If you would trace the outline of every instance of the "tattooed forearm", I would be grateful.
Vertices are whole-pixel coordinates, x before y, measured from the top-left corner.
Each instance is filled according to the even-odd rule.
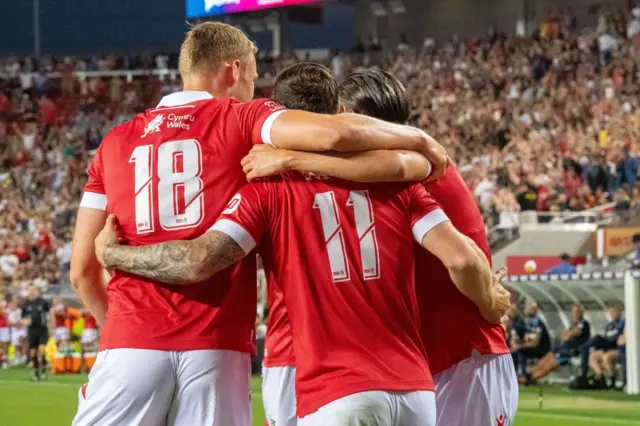
[[[129,246],[113,245],[106,246],[103,253],[104,263],[108,268],[114,268],[169,284],[187,284],[203,281],[220,271],[232,265],[245,256],[243,249],[230,237],[226,234],[218,231],[209,231],[197,239],[193,240],[173,241],[154,245],[133,247]]]

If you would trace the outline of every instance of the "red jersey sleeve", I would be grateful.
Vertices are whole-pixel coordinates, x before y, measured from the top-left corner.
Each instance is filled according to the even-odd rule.
[[[260,144],[264,143],[269,144],[273,144],[271,140],[271,128],[275,120],[282,112],[286,111],[285,107],[273,101],[264,99],[256,99],[249,102],[233,104],[233,108],[243,133],[244,139],[252,145]]]
[[[265,193],[266,189],[265,184],[255,183],[250,183],[242,188],[238,193],[233,196],[216,222],[210,229],[222,232],[228,235],[236,241],[247,254],[252,251],[261,239],[266,229],[266,218],[264,206],[264,200],[268,198]]]
[[[420,183],[411,185],[408,189],[410,196],[410,208],[412,231],[414,238],[417,243],[422,244],[422,240],[427,233],[436,226],[444,222],[449,221],[449,219],[440,206],[430,194],[426,190]]]
[[[88,168],[88,180],[85,186],[83,196],[79,207],[91,208],[101,210],[106,210],[107,206],[107,199],[104,187],[102,157],[100,148],[98,148],[95,156]]]

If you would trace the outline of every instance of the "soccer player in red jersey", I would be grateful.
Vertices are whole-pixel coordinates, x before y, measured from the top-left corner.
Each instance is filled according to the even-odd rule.
[[[427,350],[430,367],[435,379],[438,420],[438,426],[449,426],[467,424],[495,424],[498,417],[504,425],[512,425],[517,410],[518,390],[514,367],[505,341],[503,329],[484,320],[477,309],[453,285],[443,264],[435,257],[418,248],[416,274],[417,290],[421,316],[422,336]],[[424,159],[409,152],[403,154],[377,151],[347,156],[330,156],[271,149],[253,150],[245,162],[245,170],[252,177],[266,176],[291,169],[308,171],[361,181],[393,180],[412,175],[415,165]],[[410,109],[405,89],[397,79],[385,71],[370,70],[350,75],[340,86],[341,101],[345,109],[400,123],[408,121]],[[483,221],[471,194],[457,169],[452,165],[439,180],[425,185],[458,230],[475,242],[490,261],[490,253]],[[447,285],[433,286],[434,278]]]
[[[242,258],[259,243],[269,285],[277,285],[282,292],[290,319],[297,368],[296,377],[299,422],[303,425],[328,424],[350,424],[355,421],[373,425],[435,424],[434,398],[426,358],[418,335],[417,308],[413,278],[413,247],[410,236],[438,255],[448,267],[456,284],[497,323],[508,305],[493,285],[489,265],[476,247],[455,231],[421,185],[390,184],[370,186],[302,173],[290,173],[267,181],[248,185],[233,197],[210,232],[193,241],[175,241],[147,247],[118,246],[116,235],[109,222],[96,241],[96,249],[104,265],[175,284],[199,281]]]
[[[441,160],[443,156],[433,154],[434,145],[421,130],[394,125],[355,115],[333,117],[286,109],[267,99],[240,104],[252,97],[256,75],[255,47],[239,29],[221,23],[207,22],[191,28],[181,48],[180,68],[185,90],[165,97],[156,107],[113,129],[104,139],[89,169],[89,178],[79,210],[72,253],[71,279],[86,307],[102,326],[100,350],[85,393],[81,391],[79,407],[73,425],[93,424],[100,418],[116,424],[169,424],[250,425],[249,379],[249,354],[254,351],[254,322],[256,298],[255,259],[248,259],[197,285],[186,288],[169,287],[116,270],[107,287],[95,255],[93,240],[105,224],[108,212],[118,216],[123,238],[129,245],[143,245],[178,239],[193,239],[209,229],[224,208],[227,199],[246,182],[240,163],[253,144],[268,143],[294,149],[353,151],[389,147],[414,149]]]
[[[98,336],[98,327],[96,319],[89,311],[83,309],[82,316],[84,320],[84,327],[82,332],[81,341],[85,352],[90,352],[95,351],[95,344],[97,340]]]
[[[70,339],[70,330],[67,323],[69,317],[67,309],[62,300],[59,296],[54,296],[52,300],[52,306],[49,314],[53,316],[54,332],[54,339],[57,346],[68,343]]]

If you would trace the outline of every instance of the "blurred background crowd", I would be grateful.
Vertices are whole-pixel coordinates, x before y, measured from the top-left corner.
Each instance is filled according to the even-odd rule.
[[[598,14],[597,27],[583,27],[568,10],[552,10],[529,37],[508,36],[493,28],[476,38],[409,41],[404,35],[394,47],[372,38],[366,43],[359,39],[351,52],[335,52],[324,60],[339,79],[362,67],[383,67],[398,76],[410,91],[413,108],[412,123],[426,130],[446,147],[464,176],[486,218],[487,229],[517,227],[519,211],[551,212],[545,220],[553,220],[554,213],[577,212],[598,208],[624,213],[640,206],[640,187],[638,180],[640,117],[640,88],[638,84],[640,51],[640,8],[624,9],[603,8]],[[86,177],[87,164],[106,133],[115,125],[156,104],[163,95],[180,89],[179,76],[175,73],[177,53],[121,57],[112,54],[102,57],[9,57],[0,59],[0,293],[23,294],[30,282],[42,288],[61,282],[68,271],[73,220]],[[258,95],[269,96],[270,80],[282,67],[307,58],[288,51],[274,59],[268,52],[260,52]],[[97,72],[132,70],[135,74],[106,76]]]

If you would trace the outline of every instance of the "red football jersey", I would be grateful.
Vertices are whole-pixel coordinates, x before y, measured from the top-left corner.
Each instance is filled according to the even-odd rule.
[[[425,345],[432,374],[436,374],[469,357],[474,349],[483,354],[504,354],[509,353],[502,328],[487,322],[481,315],[477,307],[457,289],[444,265],[434,256],[421,248],[416,248],[416,287],[421,318],[422,338]],[[491,261],[491,256],[483,220],[472,195],[462,177],[455,166],[450,166],[439,180],[426,184],[426,188],[440,205],[458,231],[472,239]]]
[[[89,169],[89,178],[81,206],[106,210],[116,215],[124,238],[132,246],[153,244],[165,241],[196,238],[212,226],[230,198],[246,181],[240,162],[254,144],[270,141],[271,124],[283,108],[269,100],[256,100],[243,104],[233,99],[217,100],[205,92],[180,92],[165,97],[157,108],[138,115],[131,121],[117,127],[108,134],[100,146]],[[100,349],[131,348],[171,350],[223,349],[252,352],[255,348],[256,260],[248,258],[239,264],[225,270],[203,283],[183,287],[159,285],[150,280],[116,270],[107,287],[109,309],[101,335]]]
[[[98,328],[96,319],[89,313],[84,312],[86,313],[81,314],[84,320],[84,329],[96,329]]]
[[[54,314],[54,320],[55,328],[67,327],[66,321],[67,319],[67,308],[63,304],[59,304],[54,306],[52,310]]]
[[[5,328],[9,327],[9,323],[7,314],[6,310],[2,307],[0,305],[0,328]]]
[[[291,329],[285,303],[284,296],[280,287],[270,282],[267,285],[267,295],[269,311],[267,333],[265,337],[265,348],[263,364],[267,367],[295,366],[295,356],[293,346],[293,338],[291,334]]]
[[[296,388],[298,415],[305,416],[332,401],[353,393],[372,390],[406,391],[434,389],[419,332],[417,304],[415,299],[413,234],[418,242],[433,227],[448,219],[420,184],[410,186],[394,184],[365,185],[295,172],[247,185],[234,196],[213,229],[228,233],[248,252],[261,240],[260,252],[269,284],[281,288],[290,322],[296,363]]]

